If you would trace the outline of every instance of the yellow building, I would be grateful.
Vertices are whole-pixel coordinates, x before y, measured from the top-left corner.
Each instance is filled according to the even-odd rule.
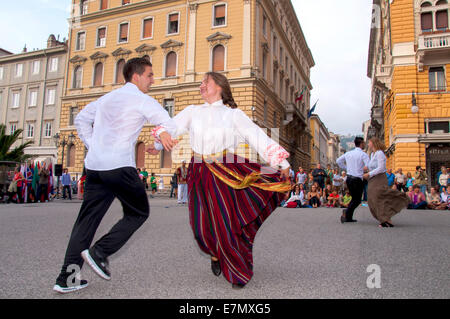
[[[290,163],[295,166],[310,164],[309,135],[306,116],[310,105],[310,68],[314,66],[313,59],[290,1],[244,0],[213,1],[209,0],[188,1],[172,0],[105,0],[74,0],[72,14],[70,18],[69,50],[66,85],[62,105],[60,126],[62,135],[77,134],[73,122],[75,116],[86,104],[123,85],[122,69],[125,61],[133,57],[147,57],[152,63],[156,81],[150,92],[173,116],[191,104],[203,104],[198,88],[205,73],[212,70],[221,72],[229,79],[236,102],[259,126],[266,128],[279,128],[279,141],[291,154]],[[136,145],[137,166],[167,177],[165,183],[178,165],[180,158],[190,158],[191,153],[184,138],[175,154],[162,153],[158,156],[151,156],[144,151],[144,146],[153,142],[150,126],[145,126]],[[81,172],[86,150],[78,137],[73,145],[68,146],[65,165],[72,172]],[[305,97],[301,103],[295,103],[295,94],[306,86]]]
[[[326,168],[328,164],[335,164],[330,162],[329,157],[329,144],[330,134],[327,128],[320,118],[317,114],[312,114],[310,118],[310,128],[312,136],[312,139],[310,147],[311,159],[310,165],[305,167],[309,167],[311,169],[316,169],[317,164],[321,164],[322,168]]]
[[[402,168],[404,172],[414,172],[419,165],[426,169],[429,176],[429,185],[436,185],[436,175],[441,165],[450,166],[450,136],[449,132],[450,118],[450,42],[449,17],[450,5],[447,0],[402,0],[388,1],[374,0],[371,38],[369,52],[368,75],[372,80],[372,118],[369,136],[377,135],[383,138],[387,147],[388,167],[394,169]]]

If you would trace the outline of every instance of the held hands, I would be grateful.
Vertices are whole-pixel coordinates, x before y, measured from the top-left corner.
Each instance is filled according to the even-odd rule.
[[[166,132],[162,132],[159,136],[160,141],[166,151],[170,152],[173,148],[178,142],[177,140],[173,139],[172,138],[170,134]]]
[[[363,176],[364,179],[368,180],[370,177],[369,173],[365,173]]]
[[[146,149],[146,153],[147,152],[152,155],[157,155],[159,154],[159,150],[156,150],[154,144],[151,144],[153,145],[149,145]]]

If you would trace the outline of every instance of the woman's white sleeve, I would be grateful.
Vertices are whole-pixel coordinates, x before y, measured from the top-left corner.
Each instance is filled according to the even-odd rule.
[[[192,115],[193,105],[190,105],[176,115],[173,119],[176,126],[176,130],[172,137],[175,138],[188,132],[189,131]],[[160,125],[152,130],[152,134],[155,138],[155,144],[154,142],[155,149],[160,150],[164,149],[158,137],[160,133],[165,130]]]
[[[377,151],[374,155],[375,158],[377,162],[377,167],[371,171],[369,172],[369,176],[372,177],[379,174],[384,172],[386,167],[386,158],[383,152],[381,151]]]
[[[235,129],[241,138],[245,140],[254,149],[255,149],[265,162],[269,163],[272,168],[278,168],[285,169],[291,166],[286,159],[289,157],[289,153],[277,143],[265,134],[263,130],[257,125],[240,109],[235,109],[233,119],[234,123],[233,124]]]

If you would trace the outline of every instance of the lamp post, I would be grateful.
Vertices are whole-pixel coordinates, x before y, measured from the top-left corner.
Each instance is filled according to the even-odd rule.
[[[65,152],[64,152],[66,144],[67,145],[68,145],[72,144],[74,139],[75,139],[75,135],[72,133],[69,134],[67,138],[67,141],[66,139],[63,135],[62,140],[60,140],[61,137],[59,133],[56,133],[53,137],[55,144],[56,147],[62,146],[62,168],[64,165],[64,156]],[[59,176],[57,179],[57,193],[59,199],[60,180]]]

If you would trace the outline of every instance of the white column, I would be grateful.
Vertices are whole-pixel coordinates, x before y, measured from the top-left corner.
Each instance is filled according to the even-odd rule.
[[[193,3],[189,5],[189,21],[188,32],[187,55],[187,65],[185,78],[185,82],[195,82],[195,61],[196,39],[196,21],[198,5],[197,3]]]
[[[251,77],[251,25],[252,21],[251,12],[251,0],[244,0],[243,29],[243,46],[242,57],[241,76],[246,77]]]

